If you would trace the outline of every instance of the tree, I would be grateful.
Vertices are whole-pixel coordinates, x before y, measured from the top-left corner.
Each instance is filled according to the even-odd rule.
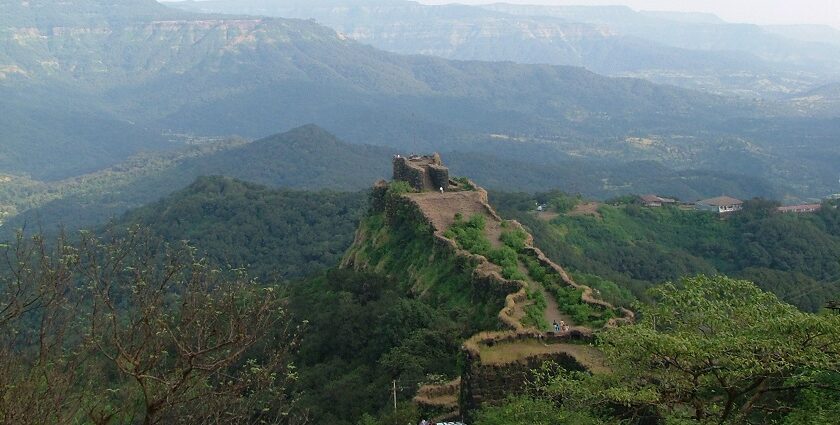
[[[641,320],[638,324],[608,330],[600,336],[599,345],[605,352],[611,373],[603,376],[567,375],[554,377],[546,387],[546,394],[563,398],[566,407],[600,406],[601,411],[637,419],[650,414],[667,419],[671,423],[766,423],[796,409],[797,398],[813,390],[839,391],[836,380],[840,365],[840,320],[835,316],[820,316],[804,313],[757,288],[754,284],[720,276],[712,277],[700,276],[682,280],[679,285],[667,284],[652,290],[653,304],[639,307]]]
[[[16,423],[187,423],[194,424],[235,423],[300,423],[304,415],[289,415],[293,401],[286,388],[294,377],[294,370],[289,364],[289,355],[295,344],[295,333],[285,315],[279,293],[274,288],[257,286],[241,272],[214,269],[190,247],[160,244],[145,232],[136,228],[119,237],[100,239],[84,232],[75,244],[61,237],[51,249],[43,239],[28,241],[19,236],[14,246],[6,249],[6,263],[0,283],[0,332],[3,354],[0,381],[0,414]],[[45,412],[24,421],[26,411]]]
[[[38,236],[28,241],[19,234],[11,244],[0,246],[2,262],[0,266],[0,422],[22,424],[72,423],[73,419],[83,414],[86,404],[85,392],[90,389],[84,376],[96,376],[97,370],[88,361],[89,347],[83,338],[78,338],[82,328],[78,315],[79,298],[75,291],[74,271],[78,263],[78,256],[75,249],[63,236],[56,240],[51,249],[47,248],[45,241]]]

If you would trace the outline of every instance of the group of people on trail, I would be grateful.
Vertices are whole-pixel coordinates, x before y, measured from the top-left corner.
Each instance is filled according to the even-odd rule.
[[[562,319],[559,323],[555,320],[553,323],[554,332],[565,332],[569,330],[570,326],[565,323]]]

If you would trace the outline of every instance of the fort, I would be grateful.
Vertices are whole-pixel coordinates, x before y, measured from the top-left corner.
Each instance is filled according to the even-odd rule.
[[[585,370],[595,374],[609,372],[601,352],[593,345],[595,328],[615,326],[635,321],[632,311],[616,307],[598,298],[592,288],[577,284],[563,268],[546,257],[533,243],[533,238],[519,222],[502,219],[489,203],[486,191],[468,179],[452,179],[438,154],[424,156],[394,157],[394,180],[408,183],[410,191],[396,190],[384,181],[377,182],[372,193],[372,219],[360,227],[353,245],[343,260],[341,268],[387,270],[392,277],[402,280],[420,296],[433,293],[438,287],[448,287],[447,295],[453,290],[496,313],[497,326],[473,335],[462,342],[462,373],[450,382],[440,385],[427,385],[419,388],[414,400],[424,414],[439,420],[460,418],[468,421],[480,406],[502,402],[507,396],[525,391],[534,371],[548,363],[569,370]],[[520,279],[503,277],[502,268],[485,257],[466,250],[446,234],[458,218],[482,216],[484,237],[494,247],[503,247],[506,233],[521,231],[527,236],[523,246],[518,248]],[[526,311],[535,304],[530,294],[538,292],[546,298],[547,305],[542,313],[544,324],[566,322],[572,326],[557,332],[525,321]],[[409,235],[414,244],[423,242],[422,256],[403,251],[401,244],[387,245],[396,234]],[[584,306],[602,319],[588,322],[576,322],[569,314],[569,309]],[[570,291],[580,297],[571,305],[559,305],[551,290]],[[542,270],[543,279],[531,276],[525,263]]]
[[[393,180],[406,182],[413,188],[419,192],[430,191],[438,191],[442,188],[445,192],[458,187],[458,184],[449,178],[449,169],[443,165],[440,155],[436,153],[432,155],[412,155],[408,157],[403,157],[399,155],[395,156],[393,162]]]

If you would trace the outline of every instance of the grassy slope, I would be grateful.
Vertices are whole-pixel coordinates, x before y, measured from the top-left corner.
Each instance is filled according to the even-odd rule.
[[[502,300],[474,291],[470,282],[471,269],[458,264],[454,258],[454,254],[436,246],[430,233],[423,227],[410,222],[388,223],[384,213],[374,213],[361,222],[357,241],[346,256],[356,265],[362,265],[367,270],[385,274],[405,284],[407,289],[420,295],[430,303],[450,306],[464,312],[465,318],[476,329],[492,329],[498,327],[497,313],[503,306]]]

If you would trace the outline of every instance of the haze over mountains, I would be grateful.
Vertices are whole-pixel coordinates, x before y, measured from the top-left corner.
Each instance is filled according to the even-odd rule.
[[[579,67],[507,62],[466,61],[384,52],[362,42],[378,45],[375,27],[369,40],[305,20],[251,16],[259,5],[288,5],[289,16],[303,16],[313,11],[329,11],[338,22],[362,12],[358,21],[406,22],[426,29],[428,44],[449,38],[449,28],[459,22],[472,22],[475,58],[491,59],[476,53],[509,35],[509,52],[548,54],[555,48],[578,55],[576,65],[599,62],[626,70],[658,61],[692,69],[700,65],[787,67],[798,76],[800,59],[782,60],[791,50],[806,45],[798,54],[815,61],[815,76],[840,56],[827,56],[811,42],[788,39],[756,27],[726,26],[706,17],[657,15],[618,8],[531,9],[508,6],[431,8],[407,2],[365,1],[356,8],[335,9],[333,2],[239,3],[238,16],[178,10],[149,0],[87,0],[31,2],[0,0],[0,171],[6,175],[2,188],[3,210],[15,214],[53,202],[76,206],[65,217],[102,217],[82,210],[116,213],[184,186],[199,174],[225,174],[274,185],[313,188],[335,179],[296,179],[284,158],[305,157],[308,150],[333,157],[305,161],[343,173],[344,189],[367,186],[378,161],[395,152],[430,151],[457,152],[452,161],[463,173],[485,178],[489,186],[512,190],[537,190],[560,187],[594,196],[612,196],[645,188],[690,197],[712,196],[727,187],[741,197],[762,195],[797,200],[837,192],[840,123],[836,92],[831,83],[771,101],[708,93],[635,79],[606,77]],[[262,177],[236,171],[247,162],[230,159],[252,148],[221,141],[235,135],[249,141],[312,123],[333,135],[300,140],[339,139],[348,143],[380,146],[331,150],[289,141],[283,149],[263,151],[249,158],[261,161]],[[736,49],[726,51],[703,34],[707,25],[721,25],[732,40],[744,37],[756,44],[778,39],[778,51],[755,50],[760,59],[746,58]],[[486,24],[506,31],[511,20],[563,34],[569,45],[536,44],[522,33],[483,37]],[[684,35],[659,43],[642,37],[646,27],[654,39],[670,28]],[[224,165],[190,168],[191,163],[225,157]],[[224,8],[233,4],[202,2],[178,7]],[[98,193],[95,203],[88,195],[104,187],[123,188],[114,195]],[[477,164],[509,164],[482,175]],[[395,32],[381,40],[412,43]],[[585,184],[585,176],[599,176]],[[565,37],[572,30],[580,37]]]
[[[514,62],[582,66],[601,74],[642,77],[655,81],[716,92],[751,96],[774,97],[807,89],[818,83],[838,78],[839,37],[832,43],[833,29],[814,26],[777,26],[764,28],[754,25],[730,24],[711,14],[636,11],[624,6],[597,7],[569,6],[525,6],[500,3],[482,6],[447,5],[431,6],[403,0],[367,0],[352,2],[332,0],[212,0],[167,3],[186,10],[314,19],[354,39],[394,52],[426,54],[455,59],[476,60],[509,60]]]

